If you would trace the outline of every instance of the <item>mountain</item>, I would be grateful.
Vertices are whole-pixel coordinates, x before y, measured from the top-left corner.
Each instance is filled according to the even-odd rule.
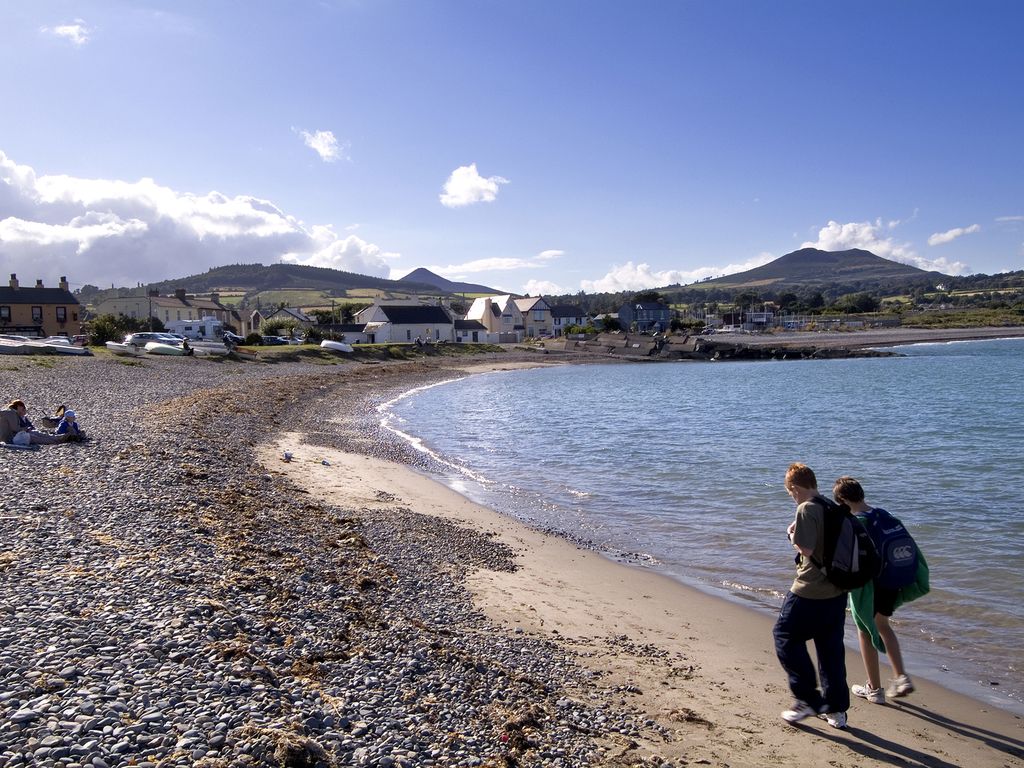
[[[837,285],[848,286],[856,290],[868,290],[899,286],[931,286],[950,277],[939,272],[927,271],[880,257],[866,250],[856,249],[829,252],[813,248],[805,248],[787,254],[765,265],[743,272],[700,282],[691,287],[711,287],[733,289],[779,289],[785,287],[804,287],[822,285]]]
[[[399,283],[410,281],[414,283],[427,284],[447,293],[478,293],[499,295],[506,292],[481,285],[461,282],[454,282],[446,279],[424,268],[419,268],[399,279]]]
[[[346,291],[354,289],[372,289],[401,295],[418,294],[436,297],[439,291],[438,286],[412,281],[397,281],[326,268],[277,263],[267,266],[260,264],[244,264],[228,265],[211,269],[205,273],[157,282],[132,288],[115,288],[90,292],[88,301],[98,301],[111,296],[135,294],[143,296],[148,289],[154,289],[164,295],[172,294],[176,289],[183,288],[189,293],[205,293],[217,291],[243,291],[248,294],[280,290],[302,290],[321,291],[332,296],[344,297]]]

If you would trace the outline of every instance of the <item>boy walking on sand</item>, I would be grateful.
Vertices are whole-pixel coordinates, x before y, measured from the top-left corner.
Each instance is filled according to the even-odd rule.
[[[825,573],[811,561],[825,562],[825,505],[821,503],[814,472],[804,464],[792,463],[785,476],[785,488],[797,505],[795,518],[786,531],[797,553],[796,576],[782,606],[773,632],[777,656],[788,677],[789,686],[795,700],[791,708],[782,712],[781,717],[789,723],[796,723],[810,716],[823,715],[833,728],[846,728],[849,703],[845,662],[844,629],[847,594],[826,579]],[[808,641],[813,641],[816,649],[821,688],[807,647]]]
[[[884,704],[886,699],[906,696],[914,691],[914,686],[905,669],[899,643],[890,621],[897,606],[928,592],[928,571],[920,555],[915,582],[901,588],[886,587],[876,579],[873,583],[850,593],[850,605],[857,627],[862,658],[868,679],[864,685],[854,685],[851,689],[854,695],[875,704]],[[852,513],[862,519],[875,509],[866,503],[864,489],[854,477],[843,476],[834,483],[833,496],[837,502],[848,506]],[[882,690],[879,663],[879,650],[883,650],[889,657],[894,677],[886,690]]]

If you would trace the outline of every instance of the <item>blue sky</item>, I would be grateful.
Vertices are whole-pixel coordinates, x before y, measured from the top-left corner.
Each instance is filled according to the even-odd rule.
[[[565,0],[394,0],[102,2],[0,1],[0,234],[0,275],[16,271],[22,282],[125,285],[184,276],[226,263],[290,261],[396,278],[423,266],[447,277],[525,293],[640,289],[741,271],[809,244],[830,250],[861,246],[887,258],[955,274],[1024,269],[1024,2],[708,2]]]

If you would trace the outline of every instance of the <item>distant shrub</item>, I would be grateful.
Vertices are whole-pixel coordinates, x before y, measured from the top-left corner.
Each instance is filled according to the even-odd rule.
[[[263,341],[260,333],[252,332],[245,337],[244,343],[247,345],[258,345]]]

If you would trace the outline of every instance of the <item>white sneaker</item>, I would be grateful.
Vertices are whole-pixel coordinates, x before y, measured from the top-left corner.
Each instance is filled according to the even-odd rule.
[[[854,685],[850,688],[853,695],[867,700],[872,703],[879,704],[884,704],[886,700],[886,695],[882,688],[872,688],[868,682],[863,685]]]
[[[815,709],[805,702],[796,700],[791,709],[786,710],[781,713],[781,717],[787,722],[793,724],[799,722],[808,717],[816,716],[818,713]]]
[[[839,729],[846,729],[848,720],[846,712],[838,712],[836,713],[828,713],[824,714],[825,719],[831,727]]]
[[[891,681],[886,691],[886,695],[891,698],[903,697],[915,691],[913,683],[907,675],[904,674],[897,677]]]

